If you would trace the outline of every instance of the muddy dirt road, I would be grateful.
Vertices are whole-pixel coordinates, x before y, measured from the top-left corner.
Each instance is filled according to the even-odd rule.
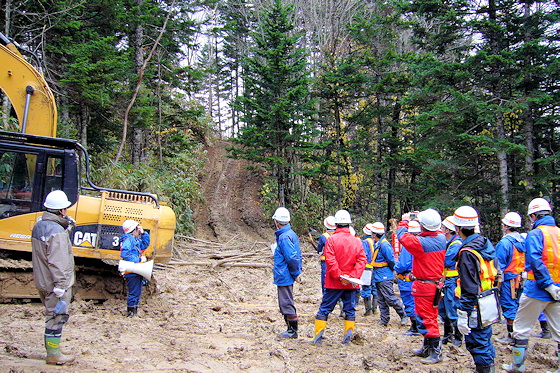
[[[125,318],[125,299],[109,300],[102,304],[80,301],[72,303],[70,320],[64,328],[61,349],[77,358],[74,365],[64,368],[48,366],[44,363],[45,351],[43,345],[43,308],[40,303],[0,304],[0,372],[315,372],[472,372],[474,367],[470,356],[464,347],[453,350],[444,346],[445,362],[432,366],[422,366],[419,358],[409,356],[411,349],[421,346],[421,338],[402,335],[407,328],[399,325],[397,316],[394,312],[388,328],[376,325],[379,315],[363,317],[363,304],[359,305],[356,327],[357,337],[350,345],[342,345],[343,321],[336,310],[329,318],[323,346],[318,347],[305,342],[313,336],[313,321],[320,302],[320,269],[318,259],[311,246],[303,243],[304,269],[299,282],[295,284],[295,301],[300,317],[300,338],[296,340],[276,340],[275,335],[285,330],[285,324],[277,308],[276,288],[272,283],[272,256],[267,246],[274,241],[269,219],[251,211],[234,198],[250,199],[258,207],[258,197],[247,183],[246,187],[220,197],[232,199],[226,204],[219,205],[213,197],[207,198],[206,210],[210,218],[198,220],[204,224],[226,221],[226,226],[200,228],[197,239],[216,242],[217,248],[235,244],[238,250],[260,254],[252,260],[261,266],[249,267],[224,267],[224,260],[201,254],[200,242],[187,240],[178,245],[178,261],[163,270],[159,269],[154,272],[159,293],[149,298],[142,298],[138,318]],[[556,368],[556,342],[532,338],[527,372],[545,372]],[[236,178],[236,174],[245,172],[245,168],[232,163],[204,181],[207,195],[219,195],[229,184],[222,180]],[[510,362],[510,348],[494,343],[498,354],[496,363]],[[222,219],[224,213],[231,216],[248,214],[241,227],[236,226],[235,220]],[[501,337],[505,331],[505,325],[499,324],[494,329],[495,337]],[[210,159],[225,166],[233,160]],[[220,168],[215,162],[213,169]]]

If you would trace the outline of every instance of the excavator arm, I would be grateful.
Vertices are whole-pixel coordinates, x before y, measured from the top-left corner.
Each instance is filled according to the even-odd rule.
[[[21,125],[20,132],[34,135],[56,137],[57,111],[54,97],[43,76],[31,65],[24,59],[12,41],[0,32],[0,87],[8,97],[16,113],[18,121]]]

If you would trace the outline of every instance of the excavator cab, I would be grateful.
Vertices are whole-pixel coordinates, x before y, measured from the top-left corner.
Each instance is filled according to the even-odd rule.
[[[44,210],[43,203],[46,196],[50,191],[59,189],[65,191],[70,201],[74,203],[78,200],[78,159],[75,149],[75,141],[61,139],[19,134],[0,131],[0,220],[15,216]]]

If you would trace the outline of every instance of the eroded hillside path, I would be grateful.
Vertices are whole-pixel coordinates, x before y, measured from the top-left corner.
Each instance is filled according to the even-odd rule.
[[[212,144],[205,149],[206,156],[203,175],[200,182],[205,200],[194,206],[195,237],[201,239],[212,241],[227,242],[237,235],[240,239],[249,240],[273,240],[273,233],[271,221],[264,216],[261,207],[261,201],[260,190],[263,184],[263,179],[254,168],[250,169],[251,163],[245,160],[228,158],[227,147],[231,146],[230,142],[223,140],[214,140]]]

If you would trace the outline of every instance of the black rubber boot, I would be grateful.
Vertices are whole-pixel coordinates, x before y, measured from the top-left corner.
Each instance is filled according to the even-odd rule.
[[[454,338],[452,342],[452,345],[458,347],[462,346],[463,338],[463,336],[457,326],[454,326]]]
[[[288,319],[288,316],[284,315],[284,318],[288,328],[285,332],[279,334],[278,337],[282,338],[286,338],[297,339],[298,337],[297,330],[298,332],[298,320],[296,316],[296,318],[292,320]]]
[[[444,322],[444,332],[443,337],[441,340],[442,344],[448,344],[448,343],[453,341],[454,340],[453,327],[451,320],[447,319]]]
[[[515,343],[515,339],[512,338],[513,326],[513,324],[508,324],[506,325],[507,331],[507,336],[506,336],[503,338],[497,339],[498,342],[505,345],[512,345]]]
[[[136,306],[128,306],[127,309],[127,316],[130,317],[136,317],[138,312],[138,307]]]
[[[541,331],[542,332],[532,335],[539,338],[547,339],[549,339],[551,338],[551,334],[548,326],[548,322],[546,321],[540,321]]]
[[[439,363],[443,361],[443,357],[440,339],[440,337],[434,337],[432,338],[428,338],[428,343],[429,355],[426,359],[422,360],[423,365],[424,364],[434,364]]]
[[[428,357],[430,354],[429,348],[428,339],[427,337],[424,337],[424,339],[422,347],[419,349],[413,349],[413,356],[426,357]]]
[[[372,301],[371,296],[369,297],[363,297],[364,301],[365,308],[365,312],[363,316],[368,316],[373,314],[372,309]]]
[[[478,373],[495,373],[495,366],[493,365],[491,366],[476,366],[475,368],[475,372]]]
[[[408,330],[402,333],[405,335],[421,335],[421,334],[418,329],[417,321],[415,317],[410,317],[410,320],[411,324],[409,330]]]
[[[378,300],[376,295],[372,295],[372,307],[371,305],[372,314],[376,314],[377,313],[378,305]]]

